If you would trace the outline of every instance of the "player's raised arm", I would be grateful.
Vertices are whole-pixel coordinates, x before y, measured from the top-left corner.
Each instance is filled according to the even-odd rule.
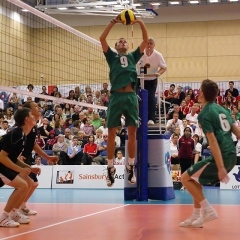
[[[133,24],[139,23],[142,33],[143,42],[140,45],[140,52],[143,53],[145,48],[147,47],[148,43],[148,35],[146,27],[144,23],[141,19],[137,19],[133,21]]]
[[[109,33],[112,28],[116,23],[120,23],[121,21],[119,16],[116,16],[115,18],[110,21],[110,22],[106,27],[100,37],[100,41],[102,46],[103,52],[107,52],[108,48],[108,44],[106,40],[107,37]]]

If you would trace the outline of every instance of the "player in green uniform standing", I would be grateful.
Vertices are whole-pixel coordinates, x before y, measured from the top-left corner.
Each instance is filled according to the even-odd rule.
[[[113,162],[115,147],[116,128],[118,128],[122,113],[126,119],[125,125],[128,127],[128,164],[127,168],[128,176],[128,181],[133,184],[137,181],[134,172],[134,165],[136,149],[136,132],[138,125],[138,101],[135,92],[137,77],[136,64],[142,56],[145,48],[147,47],[148,41],[148,36],[146,28],[142,20],[137,19],[132,23],[134,24],[138,23],[142,31],[143,40],[139,47],[134,52],[127,53],[129,46],[125,38],[120,38],[115,45],[116,52],[112,50],[108,45],[106,38],[113,26],[117,23],[122,23],[119,16],[117,16],[108,24],[100,37],[100,41],[102,46],[103,51],[110,69],[109,75],[111,84],[111,95],[109,99],[109,103],[107,116],[108,138],[107,152],[108,164],[108,171],[107,186],[110,187],[114,184],[114,175],[116,171]]]
[[[191,166],[182,176],[182,182],[185,187],[193,197],[194,201],[194,210],[191,216],[180,224],[181,227],[193,227],[198,228],[203,227],[204,223],[214,220],[218,217],[217,213],[204,196],[202,189],[202,185],[210,183],[215,184],[220,181],[226,183],[229,181],[228,172],[230,172],[236,163],[236,150],[231,137],[231,131],[240,139],[240,131],[233,121],[229,113],[222,107],[214,103],[215,98],[218,92],[218,85],[214,82],[207,79],[202,82],[200,90],[199,100],[202,102],[203,108],[198,116],[198,120],[208,140],[212,155],[209,157]],[[202,212],[200,213],[201,208]]]

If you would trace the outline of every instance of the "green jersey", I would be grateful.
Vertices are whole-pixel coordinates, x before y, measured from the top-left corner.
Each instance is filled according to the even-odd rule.
[[[138,47],[135,51],[122,55],[120,55],[116,52],[112,51],[110,47],[108,47],[108,49],[106,53],[104,53],[110,69],[109,75],[111,86],[111,92],[124,87],[131,83],[135,86],[136,85],[137,77],[136,63],[139,61],[143,54],[143,53],[140,52],[140,48]]]
[[[228,112],[222,107],[214,103],[207,103],[201,111],[198,116],[198,120],[201,125],[203,130],[205,134],[208,132],[213,132],[216,138],[220,148],[223,158],[227,158],[230,153],[236,153],[236,149],[231,137],[231,132],[233,121],[233,120]]]

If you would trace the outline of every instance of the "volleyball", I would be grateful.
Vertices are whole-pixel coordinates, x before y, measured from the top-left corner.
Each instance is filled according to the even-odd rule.
[[[132,23],[136,18],[132,10],[123,10],[120,14],[120,18],[122,22],[124,25],[128,25],[132,24]]]

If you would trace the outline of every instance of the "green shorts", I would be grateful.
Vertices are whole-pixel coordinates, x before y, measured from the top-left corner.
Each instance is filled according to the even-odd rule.
[[[217,166],[212,156],[209,157],[195,164],[188,169],[187,172],[192,178],[193,179],[198,182],[202,185],[209,184],[215,185],[215,184],[219,183],[218,172]],[[237,160],[236,153],[231,153],[226,157],[223,156],[223,160],[225,168],[226,168],[227,172],[230,172],[235,165]]]
[[[138,101],[137,96],[135,92],[114,92],[110,94],[109,103],[107,113],[107,127],[109,128],[113,128],[119,126],[120,126],[121,116],[123,113],[125,117],[125,126],[133,126],[138,127]]]

